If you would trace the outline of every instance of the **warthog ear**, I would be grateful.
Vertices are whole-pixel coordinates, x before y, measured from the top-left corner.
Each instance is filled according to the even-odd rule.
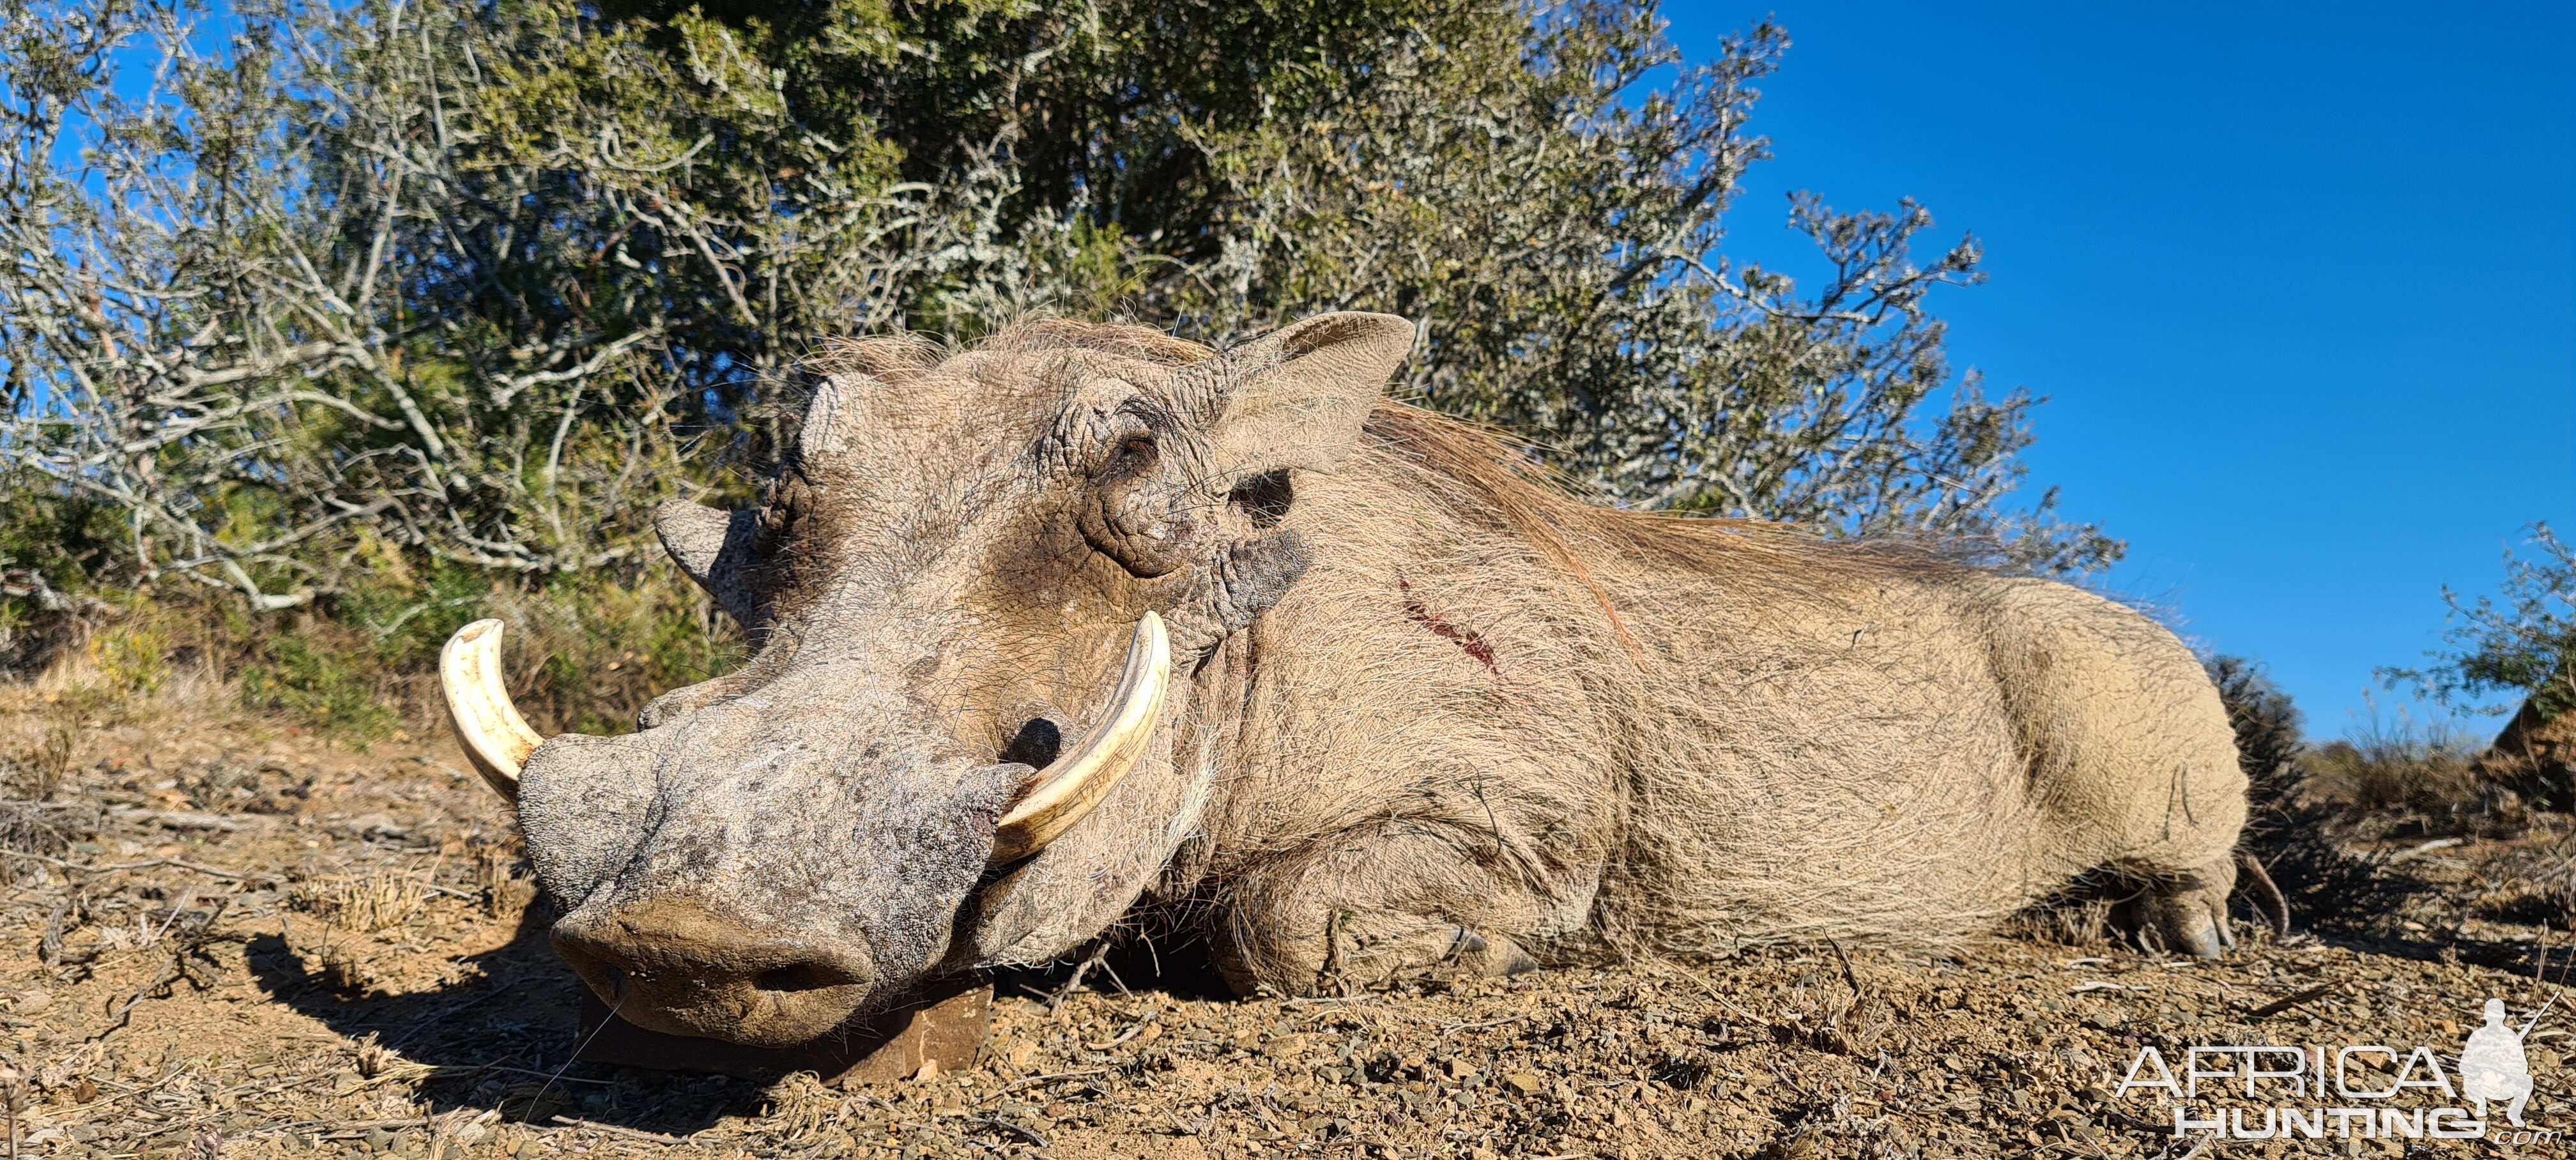
[[[760,600],[749,575],[749,565],[761,533],[758,511],[746,510],[727,512],[684,500],[672,500],[659,505],[654,514],[655,529],[667,552],[684,573],[708,592],[746,631],[757,629]]]
[[[862,427],[867,404],[883,386],[882,380],[858,370],[842,370],[810,379],[811,393],[800,421],[797,448],[801,455],[817,456],[840,441],[849,438]]]
[[[1214,381],[1206,410],[1214,412],[1207,428],[1212,450],[1210,464],[1219,480],[1239,480],[1288,467],[1330,473],[1358,442],[1363,425],[1390,377],[1409,355],[1417,336],[1414,324],[1400,317],[1377,313],[1335,312],[1300,321],[1213,360]]]
[[[656,509],[653,519],[656,532],[667,552],[683,571],[701,585],[707,584],[723,548],[731,521],[730,513],[688,501],[676,500],[664,503]]]

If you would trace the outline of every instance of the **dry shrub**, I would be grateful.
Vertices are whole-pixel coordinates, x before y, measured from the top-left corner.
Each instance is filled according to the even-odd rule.
[[[402,925],[424,905],[431,891],[421,879],[387,870],[359,875],[338,876],[295,884],[288,892],[288,904],[341,930],[356,933],[370,933]]]
[[[68,775],[77,736],[73,723],[67,720],[56,719],[37,737],[19,741],[0,754],[0,785],[9,797],[39,802],[50,797]]]
[[[471,849],[479,904],[488,918],[505,919],[514,917],[532,904],[536,890],[535,884],[520,873],[524,860],[524,850],[515,842],[481,841]]]
[[[0,850],[42,857],[60,857],[71,844],[95,834],[100,820],[98,809],[89,803],[48,801],[61,786],[69,772],[76,734],[69,721],[55,720],[35,738],[21,740],[0,751]],[[29,859],[0,856],[0,884],[12,883],[35,863]]]
[[[337,990],[351,992],[363,991],[373,984],[374,977],[346,942],[335,942],[324,947],[319,956],[320,974],[328,985]]]
[[[2057,900],[2016,913],[2005,921],[2000,930],[2003,935],[2039,943],[2088,950],[2109,949],[2114,944],[2113,903],[2097,898]]]
[[[2352,739],[2335,741],[2311,752],[2304,760],[2307,791],[2322,801],[2360,812],[2403,812],[2445,814],[2462,812],[2481,804],[2481,784],[2471,765],[2484,744],[2452,729],[2402,720],[2394,726],[2376,725]]]
[[[1878,1046],[1894,1017],[1886,1001],[1874,993],[1865,993],[1849,1001],[1830,1005],[1821,1024],[1813,1031],[1813,1042],[1819,1050],[1842,1055],[1866,1057]]]
[[[383,1075],[395,1064],[400,1062],[400,1057],[379,1041],[379,1032],[369,1032],[355,1044],[353,1055],[356,1068],[363,1079],[374,1079]]]
[[[643,706],[667,691],[730,671],[741,659],[740,634],[695,585],[671,568],[652,568],[620,581],[566,580],[535,592],[496,591],[484,607],[485,614],[505,619],[511,627],[505,642],[510,688],[517,705],[541,731],[571,730],[608,734],[628,732]],[[435,719],[434,680],[423,679],[417,716]]]
[[[79,802],[45,802],[13,800],[0,802],[0,850],[45,857],[60,857],[72,844],[96,834],[101,817],[95,806]],[[12,882],[33,863],[28,859],[0,857],[0,884]]]
[[[2576,929],[2576,835],[2570,835],[2542,849],[2510,852],[2487,868],[2485,877],[2494,884],[2475,902],[2479,914],[2502,921],[2545,925],[2562,930]]]
[[[540,588],[519,589],[455,568],[404,568],[400,555],[388,555],[353,589],[328,602],[254,617],[225,594],[165,585],[98,612],[78,647],[54,650],[32,687],[57,702],[72,722],[91,717],[128,718],[152,708],[237,708],[276,715],[358,747],[409,732],[437,736],[447,729],[434,664],[449,634],[471,620],[491,615],[508,621],[507,666],[512,692],[522,710],[544,731],[626,732],[640,708],[663,692],[728,671],[740,660],[739,633],[677,569],[652,562],[620,574],[561,578]],[[0,796],[40,796],[25,787],[59,781],[75,734],[66,722],[62,739],[0,748]]]
[[[763,1096],[770,1104],[769,1120],[785,1143],[808,1146],[828,1143],[846,1136],[843,1126],[855,1109],[845,1094],[829,1087],[814,1072],[798,1071],[783,1077],[770,1086]]]

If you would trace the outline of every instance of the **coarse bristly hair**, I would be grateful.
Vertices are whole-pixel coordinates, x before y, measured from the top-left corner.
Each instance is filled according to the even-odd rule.
[[[2170,633],[2128,610],[2066,585],[1997,575],[1914,543],[1837,540],[1783,525],[1627,511],[1581,498],[1494,432],[1389,399],[1376,405],[1349,465],[1298,493],[1335,536],[1264,638],[1265,696],[1284,702],[1329,685],[1343,703],[1417,717],[1339,751],[1327,736],[1297,742],[1338,754],[1335,768],[1231,772],[1203,835],[1232,853],[1196,855],[1214,881],[1174,881],[1167,897],[1222,900],[1294,924],[1307,888],[1274,870],[1376,833],[1471,851],[1470,869],[1421,868],[1440,908],[1485,915],[1549,961],[1668,955],[1705,959],[1780,939],[1833,938],[1930,945],[1979,934],[2078,875],[2102,871],[2170,884],[2172,896],[2222,908],[2245,797],[2224,715],[2197,663]],[[1217,353],[1146,327],[1037,318],[1007,326],[972,348],[898,335],[834,344],[811,369],[901,382],[958,358],[1096,352],[1185,367]],[[1384,634],[1385,648],[1300,669],[1298,632],[1328,622]],[[1347,871],[1354,890],[1385,885],[1375,869]],[[1281,815],[1275,794],[1305,795]]]

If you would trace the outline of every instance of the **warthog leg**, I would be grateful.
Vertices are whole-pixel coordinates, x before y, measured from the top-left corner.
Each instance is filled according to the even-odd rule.
[[[1372,834],[1369,839],[1263,868],[1235,884],[1212,944],[1217,965],[1237,993],[1312,994],[1361,990],[1409,975],[1455,970],[1484,976],[1516,973],[1540,965],[1513,934],[1535,928],[1561,908],[1535,891],[1503,879],[1442,835]]]

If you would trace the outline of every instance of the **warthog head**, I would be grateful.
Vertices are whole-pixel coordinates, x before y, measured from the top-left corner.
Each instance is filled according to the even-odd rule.
[[[1058,955],[1116,920],[1196,823],[1209,789],[1205,763],[1174,759],[1194,669],[1214,647],[1277,601],[1307,565],[1305,543],[1284,525],[1296,471],[1329,471],[1347,451],[1414,332],[1401,318],[1345,313],[1314,318],[1222,355],[1141,329],[1036,323],[961,355],[895,339],[854,344],[824,364],[797,441],[760,509],[729,513],[675,501],[655,514],[668,553],[746,628],[758,651],[740,671],[659,697],[626,737],[534,736],[499,687],[498,621],[471,625],[450,643],[443,673],[458,734],[487,779],[516,800],[538,874],[568,909],[553,942],[602,999],[643,1027],[773,1046],[808,1041],[946,971]]]

